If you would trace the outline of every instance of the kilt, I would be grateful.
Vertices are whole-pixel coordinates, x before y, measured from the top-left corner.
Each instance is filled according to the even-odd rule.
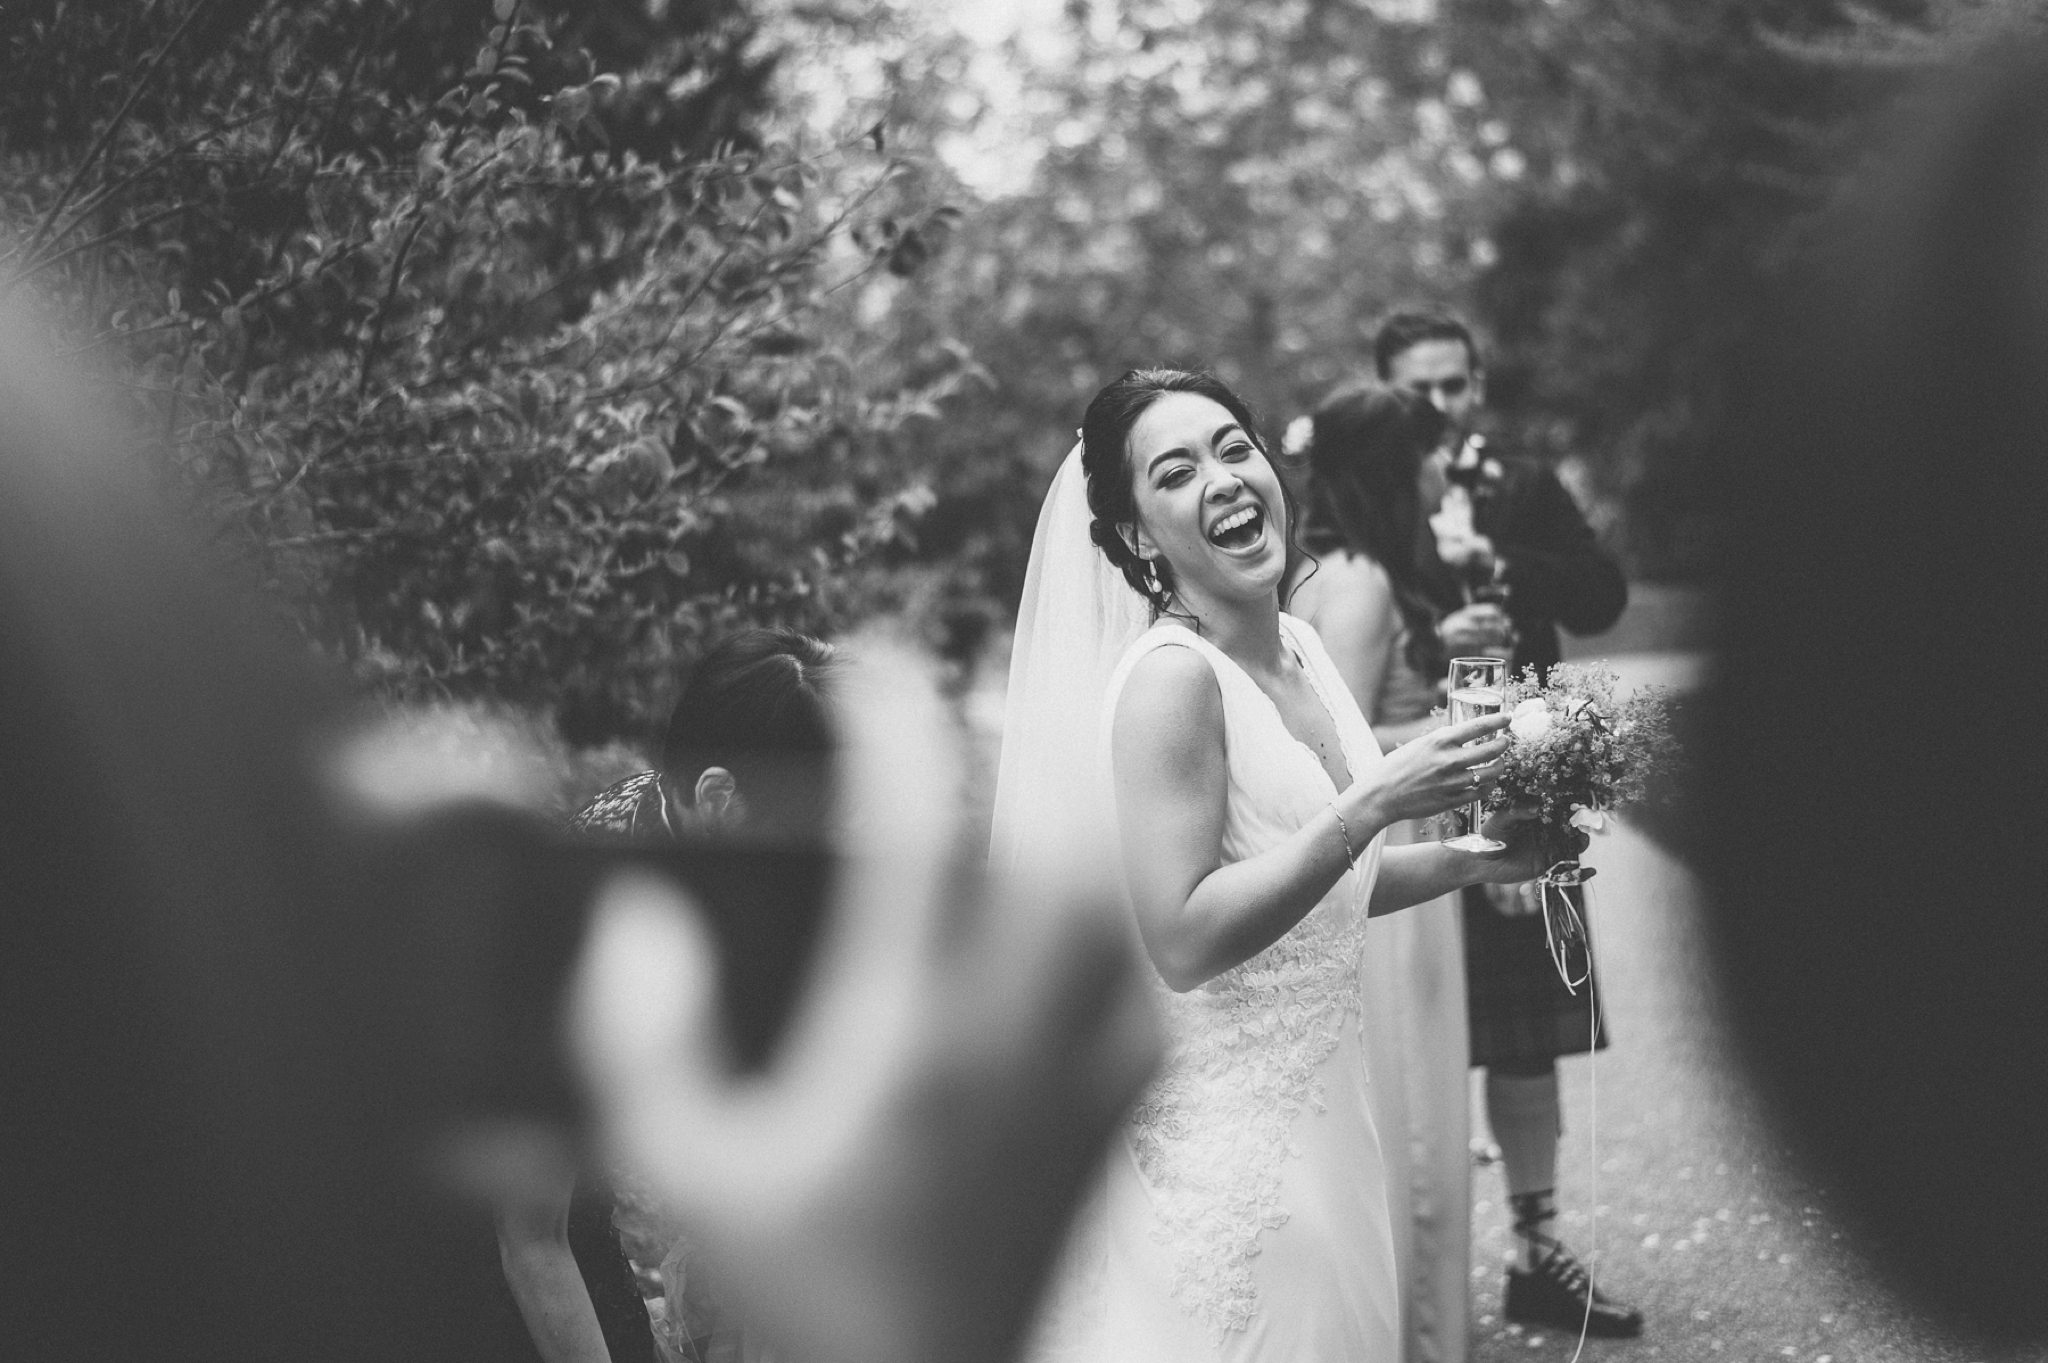
[[[1600,1009],[1600,1029],[1594,1034],[1594,1004],[1598,980],[1596,968],[1574,996],[1563,984],[1549,956],[1542,914],[1504,915],[1490,904],[1483,886],[1473,885],[1462,890],[1471,1066],[1536,1068],[1561,1056],[1606,1047],[1605,1007]],[[1592,953],[1591,924],[1587,922],[1588,953]]]

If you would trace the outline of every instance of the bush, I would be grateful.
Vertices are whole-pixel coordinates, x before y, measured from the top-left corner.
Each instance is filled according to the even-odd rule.
[[[4,19],[12,70],[59,72],[0,101],[12,133],[6,211],[20,237],[7,264],[128,362],[137,407],[159,425],[208,513],[313,642],[393,697],[495,698],[556,709],[577,740],[651,730],[665,714],[676,660],[706,634],[745,620],[829,629],[861,605],[841,589],[859,563],[907,535],[929,495],[903,472],[901,434],[974,373],[963,354],[937,347],[912,382],[875,383],[869,348],[832,308],[835,295],[866,275],[917,271],[949,220],[925,163],[887,151],[882,129],[827,145],[759,108],[767,67],[736,10],[677,4],[658,25],[637,5],[409,5],[393,0],[226,6],[195,0],[128,13],[60,5]]]

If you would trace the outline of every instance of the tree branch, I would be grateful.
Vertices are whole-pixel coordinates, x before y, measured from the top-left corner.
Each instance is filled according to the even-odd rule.
[[[407,257],[426,223],[423,204],[416,212],[414,220],[394,257],[385,291],[371,320],[369,331],[360,360],[357,388],[358,401],[366,393],[373,362],[381,342],[385,321],[399,286]]]
[[[201,14],[213,4],[215,0],[197,0],[192,8],[150,60],[105,128],[76,168],[63,190],[31,234],[24,250],[32,251],[40,244],[58,217],[79,189],[87,172],[108,148],[142,94],[153,81],[168,55]]]

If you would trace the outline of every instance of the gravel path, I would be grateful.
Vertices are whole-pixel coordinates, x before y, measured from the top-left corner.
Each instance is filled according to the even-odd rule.
[[[2048,1359],[2048,1347],[1993,1352],[1944,1336],[1885,1291],[1857,1255],[1822,1181],[1801,1174],[1772,1136],[1723,1043],[1700,937],[1701,898],[1695,877],[1656,842],[1625,827],[1597,839],[1587,859],[1601,870],[1594,888],[1594,927],[1614,1043],[1596,1059],[1564,1062],[1565,1135],[1560,1165],[1565,1238],[1582,1254],[1596,1247],[1603,1280],[1648,1317],[1643,1339],[1587,1342],[1582,1357],[1593,1361],[1648,1358],[1767,1363],[2004,1363]],[[1507,1326],[1500,1316],[1502,1270],[1511,1240],[1498,1170],[1475,1169],[1473,1363],[1572,1358],[1578,1336]],[[1614,658],[1625,683],[1680,680],[1694,670],[1689,660],[1671,654]]]

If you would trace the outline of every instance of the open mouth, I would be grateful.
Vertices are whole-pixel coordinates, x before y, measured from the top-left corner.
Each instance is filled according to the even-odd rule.
[[[1265,517],[1263,510],[1256,505],[1250,505],[1219,519],[1209,528],[1208,536],[1212,543],[1227,550],[1241,550],[1255,544],[1262,533]]]

